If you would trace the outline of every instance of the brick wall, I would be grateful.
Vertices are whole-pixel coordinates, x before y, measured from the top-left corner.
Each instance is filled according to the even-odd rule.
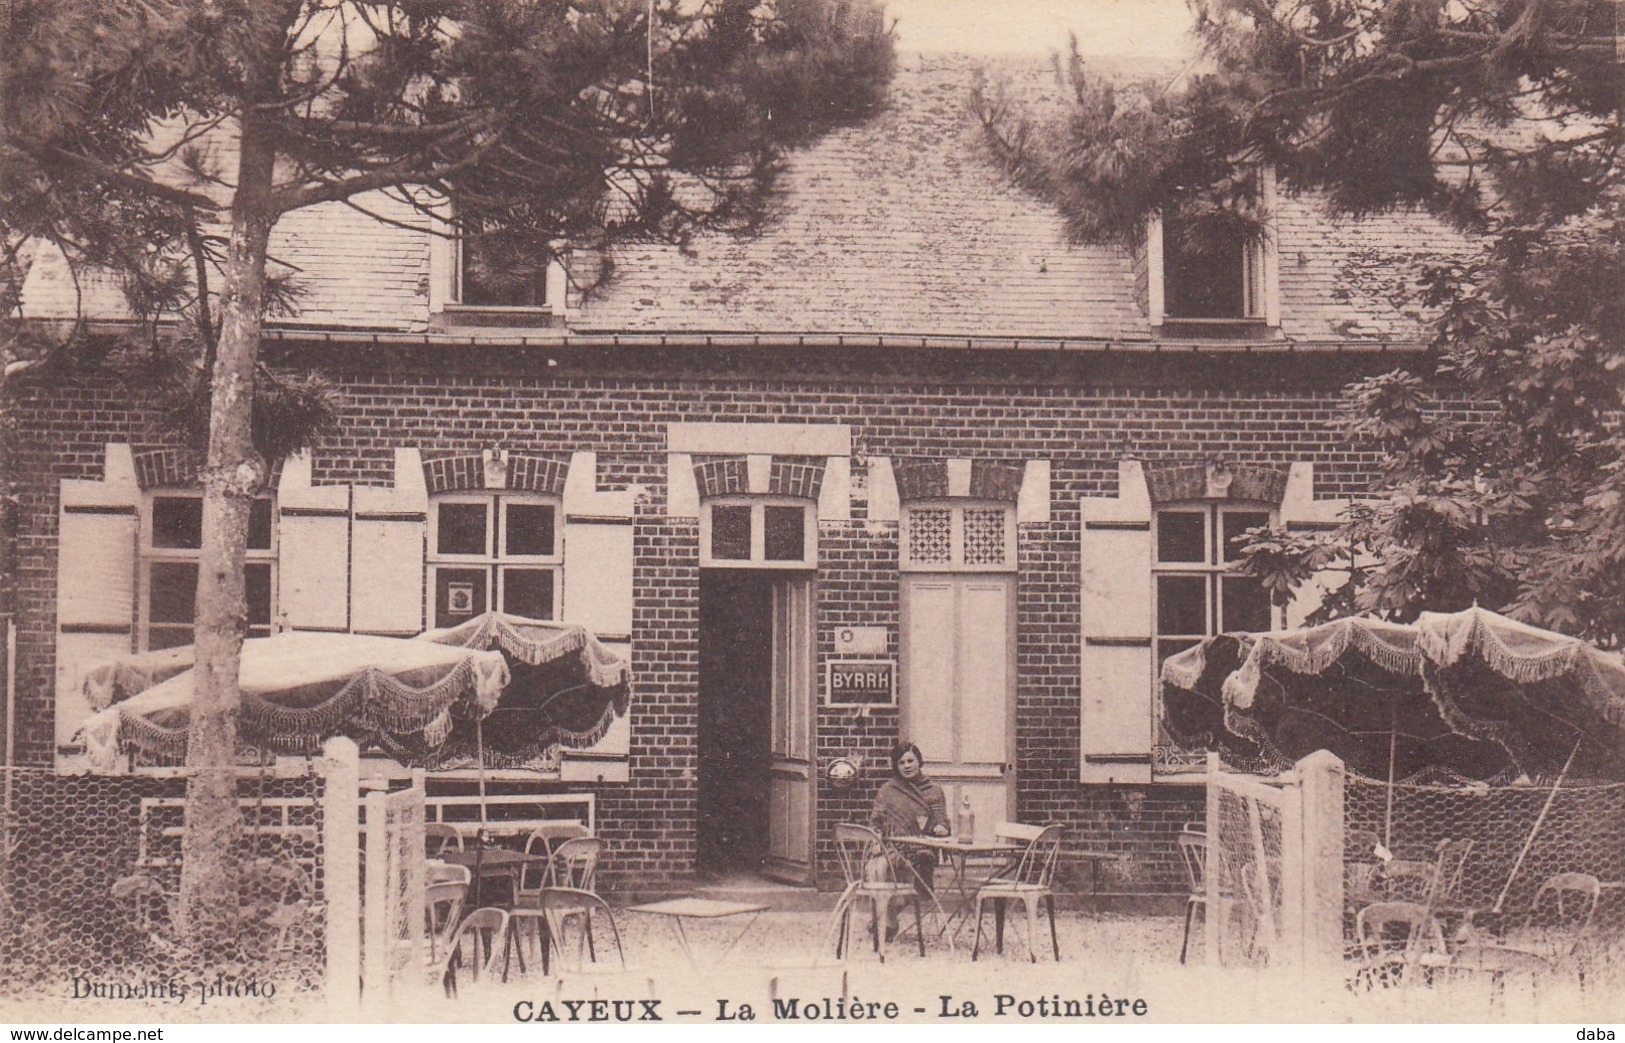
[[[493,447],[540,458],[593,449],[602,487],[643,486],[636,527],[631,783],[598,787],[601,825],[612,854],[606,867],[625,882],[681,881],[693,871],[697,727],[699,531],[694,521],[665,517],[666,426],[677,421],[850,424],[855,459],[852,521],[820,524],[817,646],[822,663],[840,626],[878,625],[898,634],[897,525],[868,520],[862,460],[871,456],[1051,462],[1050,521],[1019,528],[1017,748],[1019,814],[1025,821],[1066,821],[1076,843],[1125,855],[1101,869],[1102,890],[1112,893],[1177,893],[1184,885],[1171,834],[1202,813],[1202,788],[1189,785],[1079,786],[1079,498],[1113,493],[1119,457],[1130,451],[1147,460],[1187,464],[1220,453],[1234,463],[1279,466],[1312,459],[1321,497],[1357,494],[1374,476],[1375,460],[1346,450],[1331,427],[1348,361],[1282,356],[1249,366],[1193,361],[1187,374],[1177,364],[1139,358],[1094,375],[1058,371],[1054,360],[1005,357],[966,361],[962,378],[924,376],[916,356],[891,360],[886,380],[860,383],[843,364],[786,371],[776,359],[729,364],[727,374],[661,376],[658,364],[629,375],[585,364],[540,371],[517,354],[506,364],[514,374],[456,375],[457,367],[403,355],[387,363],[335,367],[332,377],[343,395],[343,425],[314,455],[315,482],[389,483],[396,446],[418,446],[428,458],[470,454]],[[153,418],[111,382],[85,379],[55,391],[24,389],[15,405],[21,442],[19,756],[24,763],[48,763],[51,756],[55,549],[58,480],[99,476],[104,441],[155,445]],[[835,871],[830,825],[864,817],[899,729],[897,709],[819,709],[816,747],[820,762],[856,752],[874,769],[847,791],[820,786],[818,824],[820,870],[826,882]]]

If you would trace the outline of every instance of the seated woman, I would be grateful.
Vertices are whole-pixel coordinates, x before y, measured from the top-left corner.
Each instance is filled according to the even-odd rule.
[[[876,795],[870,816],[870,824],[884,837],[919,835],[947,836],[950,831],[945,794],[940,786],[923,773],[923,756],[917,745],[902,741],[891,752],[893,774]],[[936,860],[935,851],[917,850],[911,853],[893,852],[898,859],[906,859],[913,870],[898,863],[891,867],[895,880],[912,881],[923,896],[932,884]],[[891,940],[897,933],[897,908],[889,903],[886,914],[886,939]]]

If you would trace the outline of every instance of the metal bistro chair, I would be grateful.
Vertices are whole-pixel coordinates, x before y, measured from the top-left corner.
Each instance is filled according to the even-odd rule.
[[[875,950],[882,963],[885,958],[885,932],[881,927],[890,903],[895,900],[913,903],[920,956],[925,955],[922,899],[911,866],[906,859],[896,853],[878,832],[869,826],[849,823],[835,825],[836,846],[846,886],[836,905],[832,924],[836,925],[836,956],[842,958],[849,950],[851,917],[854,905],[861,899],[871,903],[873,915],[871,930]],[[911,879],[898,880],[898,864],[910,866],[906,873]]]
[[[457,994],[457,977],[459,969],[466,966],[469,970],[471,980],[478,981],[481,975],[490,973],[496,956],[497,939],[505,936],[508,926],[508,914],[504,909],[482,908],[467,914],[457,928],[450,941],[441,970],[442,982],[447,995],[454,998]]]
[[[1414,984],[1412,977],[1418,969],[1440,968],[1449,963],[1443,931],[1430,910],[1422,903],[1405,901],[1376,902],[1360,909],[1356,916],[1356,935],[1361,960],[1356,971],[1356,981],[1371,989],[1378,986]]]
[[[1186,873],[1188,892],[1186,903],[1183,939],[1180,954],[1180,964],[1186,963],[1190,938],[1197,909],[1201,908],[1206,917],[1206,888],[1207,836],[1204,824],[1186,823],[1181,833],[1176,836],[1176,841]]]
[[[424,825],[425,850],[427,857],[432,858],[449,850],[460,852],[464,850],[462,835],[454,826],[445,823],[431,822]]]
[[[454,934],[460,925],[463,910],[467,897],[467,888],[464,883],[448,881],[429,884],[426,889],[425,904],[426,927],[429,941],[428,961],[431,967],[440,966],[442,955],[448,950]]]
[[[1600,897],[1601,885],[1597,877],[1588,873],[1566,872],[1552,875],[1540,885],[1522,922],[1495,941],[1470,940],[1458,949],[1456,964],[1464,970],[1488,972],[1498,976],[1512,970],[1540,971],[1556,969],[1570,962],[1590,931]]]
[[[572,837],[558,844],[545,864],[525,867],[526,873],[521,876],[521,904],[513,910],[504,955],[505,974],[510,954],[518,952],[521,971],[525,969],[521,933],[526,922],[532,925],[544,972],[548,969],[550,947],[564,954],[564,943],[570,926],[578,917],[581,929],[577,945],[593,963],[597,961],[593,932],[595,915],[608,923],[623,969],[625,962],[617,926],[609,906],[596,892],[596,870],[605,844],[600,837]],[[542,875],[538,886],[529,886],[538,871]],[[539,838],[533,835],[527,847]]]
[[[1004,903],[1013,900],[1023,902],[1027,921],[1027,942],[1030,961],[1036,963],[1036,905],[1042,899],[1048,914],[1054,959],[1058,962],[1060,958],[1053,902],[1053,878],[1059,858],[1064,829],[1059,823],[1041,827],[1025,827],[1032,832],[1026,850],[1022,853],[1010,875],[992,878],[977,889],[975,914],[977,929],[972,955],[973,962],[977,959],[982,932],[983,904],[990,899],[995,902],[996,946],[1002,953],[1002,912]],[[1010,837],[1019,835],[1008,827]]]

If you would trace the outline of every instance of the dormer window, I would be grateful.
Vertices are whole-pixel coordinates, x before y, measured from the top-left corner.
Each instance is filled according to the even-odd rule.
[[[430,307],[432,328],[494,327],[499,328],[547,328],[562,325],[566,299],[566,269],[559,256],[549,245],[530,238],[496,232],[455,232],[449,221],[439,225],[444,233],[434,238],[431,253]]]
[[[455,303],[475,307],[541,308],[548,306],[548,273],[552,262],[550,257],[522,250],[499,240],[462,237],[455,244],[456,268],[454,281]]]
[[[1199,219],[1176,212],[1153,215],[1148,221],[1143,259],[1144,297],[1151,325],[1172,336],[1232,336],[1261,327],[1275,327],[1280,325],[1277,250],[1271,222],[1274,206],[1275,187],[1272,172],[1266,169],[1259,173],[1257,211],[1263,221],[1241,216],[1207,215]]]
[[[1164,272],[1164,315],[1167,320],[1264,320],[1261,278],[1263,266],[1261,236],[1237,222],[1236,227],[1196,227],[1195,223],[1173,215],[1162,221]]]

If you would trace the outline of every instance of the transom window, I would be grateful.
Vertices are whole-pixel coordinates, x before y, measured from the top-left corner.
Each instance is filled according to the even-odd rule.
[[[1232,540],[1249,529],[1270,525],[1271,513],[1266,506],[1195,504],[1156,511],[1154,527],[1154,592],[1158,662],[1212,634],[1239,631],[1264,631],[1272,628],[1273,615],[1269,598],[1258,577],[1231,574],[1241,555]]]
[[[434,626],[451,627],[493,609],[529,618],[554,620],[558,614],[563,556],[557,498],[537,494],[476,492],[436,495],[431,502],[428,550],[429,589],[433,598]]]
[[[701,515],[701,565],[739,568],[758,567],[780,568],[795,567],[815,567],[817,563],[816,503],[806,499],[752,495],[715,497],[704,500]]]
[[[906,571],[1014,571],[1016,567],[1016,531],[1013,508],[1007,503],[969,500],[927,500],[907,503],[902,514],[900,567]]]
[[[201,491],[171,490],[152,493],[143,516],[140,574],[140,648],[149,651],[192,644],[201,542],[203,501]],[[268,498],[255,498],[250,505],[247,552],[244,574],[249,638],[271,635],[275,598],[274,568],[275,560],[272,501]]]

